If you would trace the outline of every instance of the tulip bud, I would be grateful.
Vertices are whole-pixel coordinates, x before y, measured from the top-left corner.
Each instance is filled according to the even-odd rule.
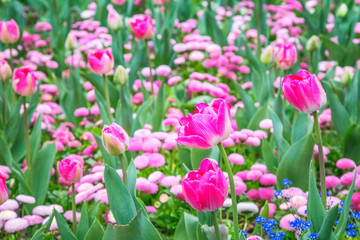
[[[320,40],[318,36],[314,35],[307,41],[306,46],[306,50],[311,52],[315,51],[319,48],[320,44]]]
[[[8,200],[8,192],[6,184],[6,179],[4,175],[0,172],[0,205],[4,203],[4,202]]]
[[[29,96],[33,94],[37,91],[37,78],[34,73],[30,68],[26,67],[22,67],[15,69],[13,76],[12,83],[12,85],[16,93],[23,96]]]
[[[112,54],[110,50],[106,49],[107,50],[97,50],[88,54],[88,60],[90,69],[96,74],[97,74],[101,75],[109,73],[112,69],[113,71],[114,63],[114,59]]]
[[[1,42],[6,43],[4,44],[9,44],[17,42],[20,36],[20,31],[18,26],[16,22],[12,19],[13,20],[1,22],[0,20],[0,38]]]
[[[306,113],[310,113],[318,110],[327,103],[327,99],[326,94],[319,80],[315,74],[311,74],[305,70],[301,70],[295,75],[289,75],[284,78],[282,82],[282,88],[284,96],[293,107],[298,110]]]
[[[12,73],[11,67],[10,66],[6,60],[2,60],[1,62],[0,60],[0,81],[4,81],[3,82],[10,80],[8,79],[11,79]]]
[[[297,60],[297,51],[295,45],[292,43],[282,43],[277,46],[276,56],[275,57],[277,68],[280,68],[285,70],[290,68],[294,66]]]
[[[273,60],[273,49],[272,45],[270,45],[263,49],[263,50],[260,57],[261,62],[265,64],[270,64]]]
[[[348,11],[348,8],[346,4],[344,3],[342,3],[339,7],[336,13],[337,16],[342,18],[346,16]]]
[[[219,208],[221,208],[228,194],[228,184],[224,175],[222,171],[214,161],[210,159],[206,158],[201,163],[200,168],[196,171],[190,171],[184,178],[182,182],[182,186],[185,200],[190,206],[199,211],[205,212],[208,211],[214,211]],[[217,179],[215,181],[211,179]]]
[[[114,80],[117,84],[118,83],[122,85],[125,85],[127,83],[128,79],[128,74],[123,66],[119,65],[116,69],[114,76]]]
[[[83,174],[82,165],[80,161],[73,157],[69,157],[57,162],[57,166],[59,174],[62,179],[63,182],[67,184],[71,184],[73,183],[80,182],[80,180]]]
[[[67,36],[65,43],[65,48],[71,51],[75,49],[77,45],[77,41],[76,37],[71,33],[73,32],[69,32],[69,34]]]
[[[125,130],[122,127],[115,123],[113,123],[109,126],[105,125],[102,131],[102,142],[105,148],[109,154],[113,156],[117,156],[122,154],[128,149],[129,143],[129,137]]]
[[[342,77],[341,81],[345,84],[347,84],[353,77],[353,73],[348,69],[350,68],[345,67],[344,71],[345,69],[345,71]]]
[[[114,10],[113,9],[109,11],[107,19],[107,23],[110,29],[114,30],[115,31],[121,28],[122,26],[123,17]]]
[[[135,19],[130,23],[135,37],[140,40],[144,40],[143,39],[147,40],[151,39],[154,35],[155,34],[155,30],[154,26],[153,21],[149,16],[146,16],[142,18],[137,18]]]

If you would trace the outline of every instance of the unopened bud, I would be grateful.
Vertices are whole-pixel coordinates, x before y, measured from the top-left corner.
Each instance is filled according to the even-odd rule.
[[[77,41],[75,36],[70,32],[69,33],[67,36],[65,43],[65,48],[71,51],[75,49],[77,44]]]
[[[108,14],[107,21],[109,28],[115,31],[121,28],[123,23],[123,17],[120,15],[114,10],[110,10]]]
[[[128,74],[123,66],[120,65],[116,68],[114,76],[114,80],[117,84],[118,83],[122,85],[125,85],[127,82],[129,77]]]
[[[12,74],[12,70],[10,66],[6,60],[1,60],[0,63],[0,81],[4,81],[3,82],[7,81],[11,78]]]
[[[339,7],[336,13],[337,16],[343,18],[341,17],[345,17],[347,15],[348,9],[347,5],[344,3],[342,3]]]
[[[272,45],[270,45],[263,49],[263,50],[260,57],[261,62],[265,64],[270,64],[273,60],[273,49]]]
[[[320,40],[318,36],[314,35],[307,41],[306,46],[306,50],[311,52],[315,51],[319,48],[320,44]]]

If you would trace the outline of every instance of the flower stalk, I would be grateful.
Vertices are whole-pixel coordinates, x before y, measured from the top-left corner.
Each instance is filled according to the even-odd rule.
[[[217,240],[221,240],[221,237],[218,223],[216,215],[216,212],[214,211],[211,212],[212,221],[214,226],[216,238]]]

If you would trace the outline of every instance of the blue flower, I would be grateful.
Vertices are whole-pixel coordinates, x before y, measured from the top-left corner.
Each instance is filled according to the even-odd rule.
[[[347,232],[346,230],[346,235],[349,237],[353,237],[357,236],[357,232],[354,230],[348,230]]]
[[[256,217],[255,221],[257,222],[255,223],[262,223],[266,221],[266,218],[261,216],[257,216],[259,217]]]
[[[308,239],[318,239],[318,233],[314,233],[316,232],[312,233],[308,236]]]
[[[349,215],[357,220],[360,219],[360,213],[352,213],[353,214]]]
[[[286,178],[282,180],[282,185],[287,188],[288,186],[292,184],[292,183],[288,178],[287,180]]]
[[[281,197],[283,195],[282,191],[278,190],[274,192],[274,197]]]
[[[355,224],[349,223],[346,228],[348,229],[352,229],[357,227]]]
[[[247,238],[248,233],[244,230],[239,230],[239,233],[241,233],[241,231],[245,238],[246,236]]]
[[[339,204],[342,208],[344,205],[345,201],[344,200],[340,201],[340,204]]]

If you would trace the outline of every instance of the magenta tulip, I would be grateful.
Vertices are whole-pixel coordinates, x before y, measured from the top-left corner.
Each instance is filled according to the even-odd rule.
[[[102,75],[108,73],[113,69],[114,65],[114,59],[112,53],[107,49],[105,50],[97,50],[93,52],[91,52],[88,56],[88,60],[90,69],[96,74]]]
[[[113,156],[117,156],[122,154],[128,149],[129,143],[129,137],[125,130],[122,127],[115,123],[113,123],[109,126],[105,125],[102,131],[102,142],[108,153]]]
[[[145,16],[141,18],[135,18],[135,20],[131,22],[131,26],[135,37],[140,40],[146,39],[146,40],[150,39],[154,36],[155,32],[153,21],[149,16]]]
[[[282,82],[282,89],[285,97],[293,107],[300,111],[307,113],[310,113],[320,109],[321,107],[325,105],[327,101],[326,94],[319,80],[316,75],[310,73],[305,70],[301,70],[295,75],[289,75],[284,78]]]
[[[221,99],[216,99],[209,105],[202,103],[195,105],[195,111],[193,114],[189,114],[188,117],[181,118],[179,122],[180,122],[181,127],[176,141],[181,145],[186,146],[204,149],[212,148],[222,141],[228,138],[231,132],[231,124],[230,105],[225,100]]]
[[[80,161],[75,158],[71,157],[69,157],[57,162],[57,166],[59,174],[62,179],[64,183],[70,184],[79,182],[83,174],[82,165]]]
[[[5,177],[1,172],[0,170],[0,205],[4,203],[4,202],[8,200],[8,192],[6,184],[6,179]]]
[[[192,207],[197,210],[202,212],[211,211],[221,208],[227,196],[228,190],[228,185],[224,175],[222,171],[214,161],[209,159],[204,159],[201,163],[201,165],[198,171],[190,171],[185,177],[182,182],[183,192],[185,197],[185,201]]]
[[[0,20],[0,38],[1,42],[6,43],[4,44],[9,44],[17,42],[20,36],[20,31],[18,26],[16,22],[13,19],[9,21],[5,21],[1,22]]]
[[[297,51],[295,45],[292,43],[280,43],[275,49],[275,57],[277,68],[280,68],[285,70],[291,68],[296,63],[297,59]]]
[[[14,89],[17,94],[24,96],[29,96],[35,93],[37,89],[37,78],[34,73],[30,68],[26,67],[22,67],[15,69],[13,76],[12,83]]]

